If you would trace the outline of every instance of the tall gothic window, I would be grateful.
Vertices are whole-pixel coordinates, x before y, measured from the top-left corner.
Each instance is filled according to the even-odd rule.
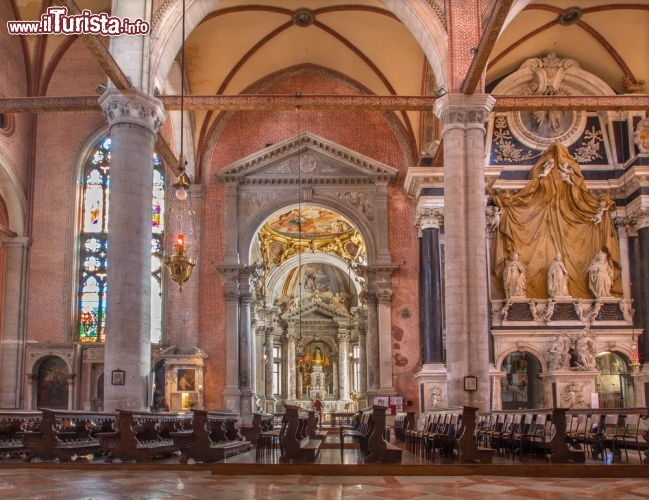
[[[80,235],[78,315],[78,339],[82,342],[105,342],[106,297],[108,292],[107,273],[107,238],[110,179],[109,173],[111,138],[103,138],[85,163],[82,184],[82,219]],[[159,342],[161,337],[161,312],[162,294],[161,281],[162,243],[164,228],[164,176],[160,159],[155,153],[153,157],[154,168],[152,192],[152,229],[153,235],[151,245],[152,260],[151,265],[152,276],[151,289],[151,342]]]

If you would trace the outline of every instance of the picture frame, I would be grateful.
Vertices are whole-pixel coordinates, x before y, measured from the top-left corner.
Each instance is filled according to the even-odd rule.
[[[124,385],[125,383],[125,371],[120,369],[116,369],[118,370],[113,370],[111,373],[111,384],[114,385]]]
[[[195,369],[191,368],[181,368],[177,370],[177,385],[176,390],[179,392],[192,392],[196,390],[196,373]]]
[[[477,389],[477,377],[475,376],[470,375],[464,377],[464,390],[467,391],[476,391]]]

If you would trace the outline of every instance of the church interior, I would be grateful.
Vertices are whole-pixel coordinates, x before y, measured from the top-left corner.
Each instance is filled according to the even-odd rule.
[[[237,414],[241,425],[250,425],[255,414],[318,409],[322,423],[375,404],[412,415],[420,423],[435,410],[468,406],[483,412],[542,409],[645,409],[649,406],[649,143],[649,1],[561,0],[106,0],[5,0],[0,8],[0,268],[0,411],[49,409],[92,412],[220,410]],[[64,18],[94,14],[147,27],[143,34],[90,33],[71,22],[64,34],[12,32],[13,21],[41,22],[61,7]]]

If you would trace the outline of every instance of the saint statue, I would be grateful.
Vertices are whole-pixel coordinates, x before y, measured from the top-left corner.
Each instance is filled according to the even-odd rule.
[[[503,275],[503,282],[507,299],[508,298],[517,297],[526,297],[526,284],[525,267],[518,259],[518,252],[512,251],[509,259],[506,260]]]
[[[588,281],[590,290],[597,299],[609,297],[613,281],[613,270],[609,265],[606,253],[601,251],[595,256],[588,269]]]
[[[547,283],[548,294],[550,298],[567,297],[571,296],[568,289],[568,273],[560,253],[557,253],[555,259],[548,268]]]

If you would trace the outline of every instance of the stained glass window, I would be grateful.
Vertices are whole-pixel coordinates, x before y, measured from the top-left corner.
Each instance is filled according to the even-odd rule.
[[[110,179],[109,174],[111,138],[104,138],[99,143],[85,165],[82,183],[83,198],[80,243],[80,260],[78,316],[78,337],[80,342],[104,342],[106,334],[105,327],[107,284],[107,235]],[[153,235],[151,245],[152,258],[151,299],[151,342],[160,342],[162,317],[161,310],[162,297],[161,276],[162,255],[161,251],[164,228],[165,193],[162,163],[155,153],[153,158],[154,168],[152,195],[152,231]]]

